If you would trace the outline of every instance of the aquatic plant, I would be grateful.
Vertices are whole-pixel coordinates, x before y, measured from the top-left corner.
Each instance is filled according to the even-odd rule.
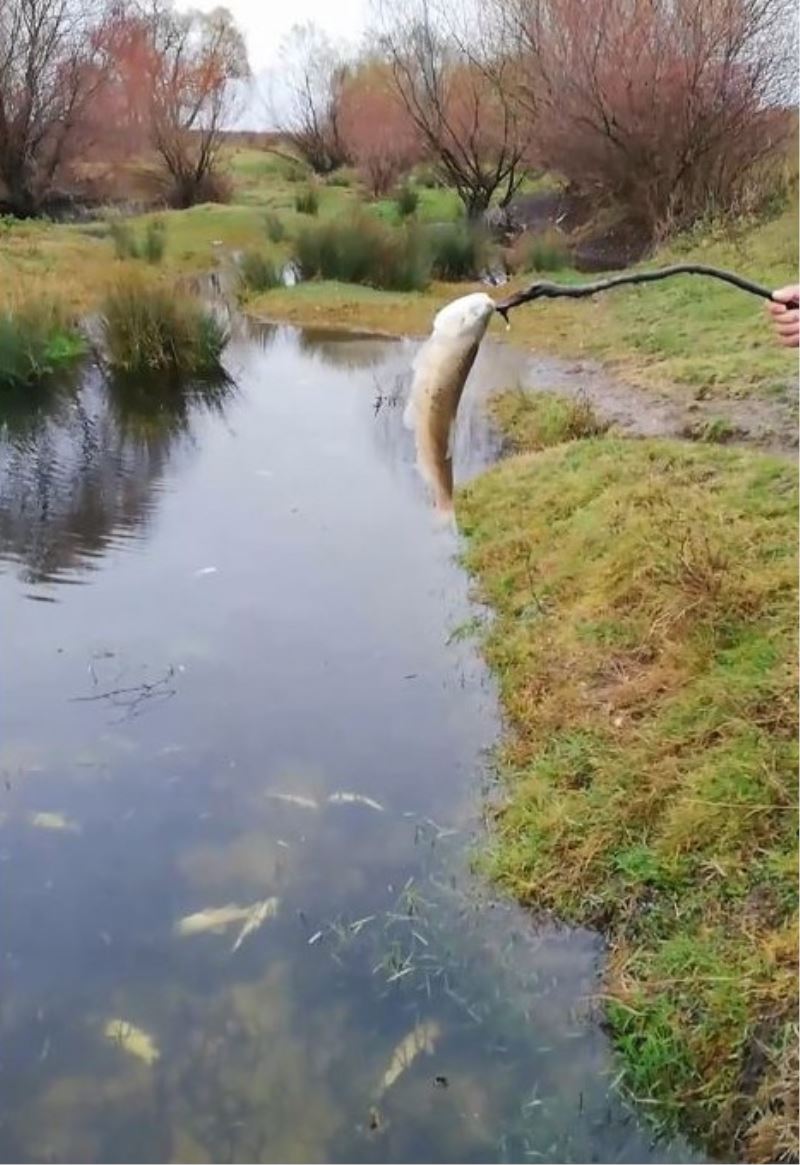
[[[294,258],[303,279],[321,278],[365,285],[380,289],[404,291],[421,290],[428,284],[429,264],[423,237],[413,228],[398,229],[387,226],[368,214],[356,213],[342,220],[332,220],[301,230],[295,242]]]
[[[107,295],[102,307],[101,319],[106,356],[112,369],[127,372],[151,372],[166,371],[185,374],[211,373],[219,370],[221,354],[229,338],[227,330],[213,314],[196,298],[150,281],[129,278],[115,286]]]
[[[52,300],[29,301],[14,309],[8,308],[0,312],[0,389],[12,389],[30,386],[49,377],[62,368],[69,366],[86,351],[86,342],[61,305]]]

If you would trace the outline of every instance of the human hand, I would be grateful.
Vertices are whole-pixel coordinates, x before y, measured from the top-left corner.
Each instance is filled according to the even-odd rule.
[[[797,306],[800,299],[800,285],[783,287],[773,292],[773,300],[767,304],[767,310],[771,317],[778,342],[784,346],[791,348],[800,348],[800,311]]]

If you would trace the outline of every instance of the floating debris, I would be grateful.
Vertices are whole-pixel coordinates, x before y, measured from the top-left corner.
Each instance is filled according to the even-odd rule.
[[[183,936],[190,936],[209,932],[221,933],[234,924],[241,923],[248,924],[263,909],[275,911],[279,900],[270,898],[247,906],[229,904],[219,907],[206,909],[183,917],[175,925],[176,933]],[[266,914],[261,922],[270,914]]]
[[[239,949],[245,939],[261,927],[265,921],[277,914],[280,900],[276,897],[270,897],[253,906],[232,948],[232,953]]]
[[[339,791],[330,795],[327,799],[330,804],[358,804],[363,805],[377,811],[384,811],[384,807],[375,800],[369,797],[358,793],[343,791]]]
[[[217,573],[218,568],[215,566],[207,566],[199,569],[194,572],[194,577],[201,577]]]
[[[323,936],[323,931],[317,930],[308,940],[308,945],[311,946],[315,945]]]
[[[57,831],[80,832],[80,827],[78,823],[58,812],[35,812],[28,816],[29,824],[36,828]]]
[[[272,791],[268,791],[267,796],[271,799],[303,808],[315,810],[319,808],[318,802],[313,798],[297,794],[287,793]]]
[[[123,1019],[115,1018],[107,1021],[104,1028],[105,1037],[133,1056],[150,1065],[159,1059],[160,1053],[152,1036],[142,1029]]]
[[[426,1021],[415,1026],[395,1048],[387,1069],[382,1078],[378,1093],[379,1097],[392,1087],[402,1075],[412,1064],[419,1054],[424,1052],[430,1055],[434,1053],[436,1044],[441,1035],[441,1029],[437,1021]]]

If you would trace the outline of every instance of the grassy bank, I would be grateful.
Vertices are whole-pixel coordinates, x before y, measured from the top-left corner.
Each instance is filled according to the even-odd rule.
[[[643,1102],[659,1124],[691,1129],[717,1150],[760,1161],[793,1159],[796,1141],[796,703],[795,699],[796,493],[791,468],[762,454],[672,443],[598,437],[511,459],[467,487],[458,510],[468,541],[466,561],[496,616],[486,636],[485,653],[498,679],[509,732],[498,758],[504,794],[487,863],[492,874],[523,902],[605,929],[611,944],[607,1015],[621,1058],[624,1088]]]

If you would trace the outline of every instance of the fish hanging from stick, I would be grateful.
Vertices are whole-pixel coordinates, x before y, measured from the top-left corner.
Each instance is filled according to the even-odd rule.
[[[585,284],[564,284],[537,282],[497,302],[481,291],[461,297],[444,306],[434,318],[432,333],[419,350],[413,364],[413,380],[404,416],[405,425],[414,430],[418,469],[431,489],[436,510],[445,515],[453,514],[453,479],[452,446],[453,428],[462,393],[490,319],[495,311],[509,324],[509,312],[522,305],[541,299],[564,298],[585,298],[620,286],[646,284],[681,275],[697,275],[715,278],[766,300],[773,300],[773,293],[766,288],[734,273],[703,264],[678,264],[653,270],[622,275]],[[798,308],[798,303],[783,304],[788,308]]]

